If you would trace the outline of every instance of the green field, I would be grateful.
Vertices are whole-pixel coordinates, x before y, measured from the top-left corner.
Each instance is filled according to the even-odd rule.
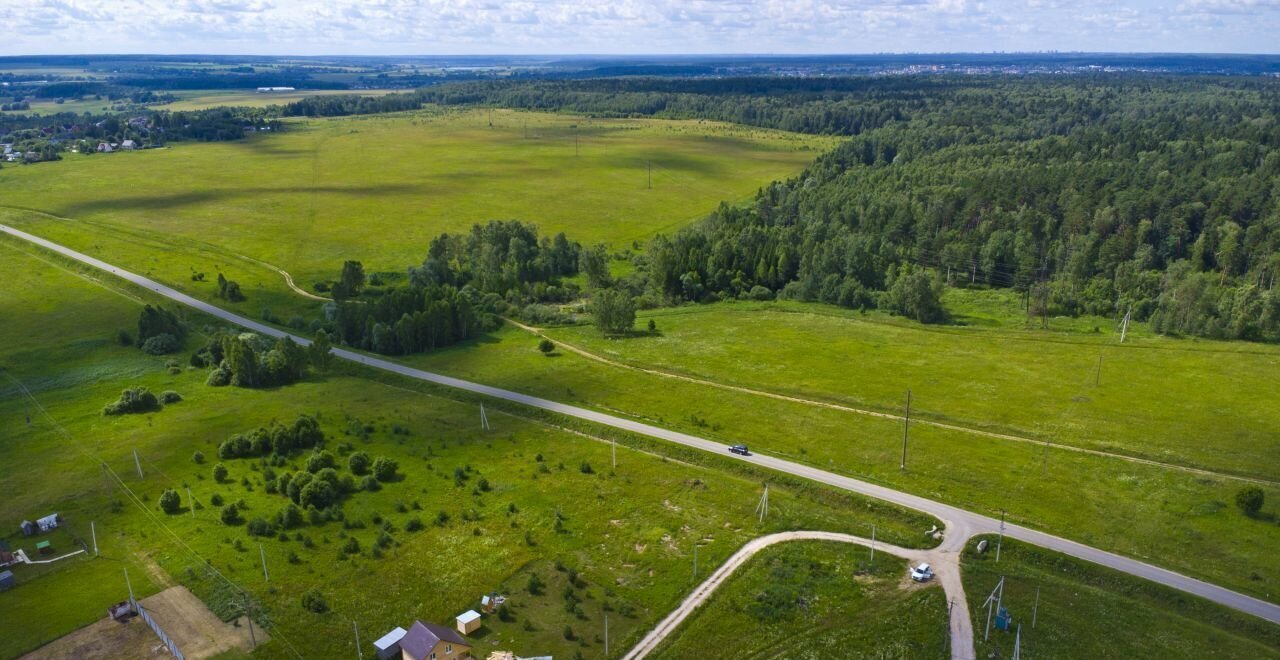
[[[908,658],[945,657],[947,640],[947,603],[941,587],[903,584],[907,561],[880,552],[873,566],[867,567],[867,549],[842,543],[803,541],[782,543],[763,550],[735,573],[650,656],[657,659],[708,657],[739,658]]]
[[[491,409],[494,432],[480,431],[475,406],[423,393],[410,383],[378,382],[342,370],[270,391],[207,387],[202,370],[167,371],[165,360],[110,342],[111,331],[135,322],[140,293],[90,279],[0,240],[0,276],[23,295],[0,298],[0,312],[13,321],[0,327],[0,449],[6,454],[0,522],[9,531],[21,520],[58,510],[79,535],[94,521],[103,557],[58,564],[38,577],[19,572],[20,586],[0,595],[0,619],[26,621],[29,596],[48,600],[38,611],[42,623],[6,635],[0,656],[9,657],[101,617],[105,604],[125,598],[122,568],[127,564],[142,595],[171,580],[190,587],[218,613],[231,617],[242,607],[237,587],[252,594],[255,615],[272,623],[273,641],[261,651],[267,657],[330,657],[351,655],[350,630],[354,619],[366,638],[418,618],[446,622],[494,589],[510,596],[513,622],[488,616],[481,643],[524,653],[600,654],[605,611],[616,656],[671,609],[694,584],[691,563],[695,543],[703,566],[714,566],[758,534],[796,528],[865,533],[871,523],[888,542],[918,546],[932,521],[817,488],[797,490],[780,483],[771,491],[771,517],[761,526],[752,515],[761,488],[755,476],[682,463],[620,446],[615,473],[608,444]],[[220,523],[213,495],[247,505],[242,519],[272,518],[288,500],[265,489],[267,467],[257,459],[225,459],[230,478],[217,484],[210,475],[222,439],[276,421],[289,422],[302,412],[317,415],[343,475],[350,450],[395,458],[403,478],[345,498],[344,520],[305,525],[281,538],[251,538],[245,526]],[[151,414],[104,418],[100,408],[131,384],[181,392],[185,400]],[[315,588],[328,600],[331,611],[318,616],[301,608],[301,594]],[[184,509],[173,516],[158,511],[157,498],[166,487],[180,491]],[[565,607],[570,567],[579,573],[575,608]],[[548,587],[539,595],[528,592],[529,576],[536,573]],[[378,556],[373,547],[385,526],[393,540]],[[272,579],[263,581],[257,545],[266,553]],[[353,537],[360,551],[344,560],[338,551]],[[296,456],[276,472],[300,470],[306,456]],[[92,590],[66,588],[82,579],[95,582]],[[413,517],[425,523],[421,531],[405,529]],[[208,457],[202,465],[192,461],[196,449]],[[133,465],[136,448],[144,476]]]
[[[1110,320],[1092,319],[1103,331],[1046,331],[1016,327],[1017,310],[1008,310],[1002,326],[963,325],[927,327],[883,314],[796,303],[726,303],[659,310],[642,314],[638,326],[654,318],[662,335],[625,341],[605,340],[592,326],[550,330],[549,334],[612,359],[722,383],[901,415],[908,387],[915,417],[1211,470],[1280,480],[1280,406],[1258,405],[1265,401],[1280,401],[1280,347],[1236,342],[1178,340],[1151,334],[1137,327],[1122,345]],[[949,302],[955,309],[988,308],[1014,297],[999,292],[950,290]]]
[[[259,93],[253,90],[197,90],[169,92],[180,98],[173,102],[151,106],[152,109],[176,111],[187,111],[226,106],[253,107],[264,107],[272,105],[283,105],[314,96],[350,95],[369,96],[380,96],[397,90],[303,90],[282,92]]]
[[[1025,657],[1048,658],[1157,658],[1280,658],[1280,628],[1256,618],[1124,574],[1006,539],[998,563],[994,556],[995,537],[988,537],[993,549],[982,555],[973,551],[978,539],[970,543],[962,562],[968,603],[974,626],[977,657],[1012,657],[1017,625],[1021,624],[1021,651]],[[1003,576],[1006,580],[1002,604],[1012,616],[1013,629],[1008,632],[997,631],[993,618],[989,639],[985,640],[986,612],[981,606]]]
[[[2,221],[93,254],[108,254],[120,264],[207,298],[211,284],[191,284],[191,271],[231,273],[250,296],[247,308],[291,312],[303,300],[288,292],[278,274],[241,257],[264,261],[289,271],[301,286],[335,277],[345,259],[362,260],[367,271],[402,271],[423,261],[430,240],[444,231],[467,231],[474,223],[513,218],[538,224],[545,235],[561,231],[584,244],[603,240],[620,249],[704,216],[723,200],[742,200],[773,179],[793,175],[834,141],[826,138],[697,121],[609,120],[506,111],[487,112],[424,111],[420,113],[290,122],[288,131],[234,143],[175,144],[167,149],[66,158],[58,163],[0,169],[0,206],[35,209],[64,219],[7,213]]]
[[[914,425],[910,433],[908,470],[900,470],[902,422],[762,397],[663,377],[601,363],[563,349],[554,358],[543,358],[530,334],[508,326],[482,340],[429,354],[402,358],[409,364],[472,380],[610,412],[732,444],[745,441],[752,449],[896,488],[994,516],[1006,508],[1011,521],[1164,566],[1275,601],[1278,563],[1273,549],[1280,543],[1280,528],[1265,518],[1277,509],[1280,490],[1265,485],[1268,503],[1262,519],[1246,519],[1232,504],[1241,481],[1057,449],[1046,451],[1042,445],[989,438],[937,427]],[[638,336],[607,342],[614,351],[632,351],[661,337]],[[745,314],[738,332],[751,335],[751,318]],[[934,336],[932,329],[908,329],[902,331]],[[552,338],[570,333],[567,329],[553,329]],[[574,329],[575,338],[594,331]],[[660,332],[669,320],[659,316]],[[761,352],[774,344],[761,341]],[[696,315],[703,307],[683,310]],[[1240,567],[1259,576],[1252,580]],[[831,308],[810,306],[817,313]]]

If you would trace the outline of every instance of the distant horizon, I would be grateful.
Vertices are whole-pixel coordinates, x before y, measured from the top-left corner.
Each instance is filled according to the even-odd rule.
[[[762,0],[620,0],[607,4],[582,0],[351,0],[33,0],[0,7],[7,34],[0,54],[203,54],[303,56],[365,56],[482,55],[497,52],[534,56],[574,53],[583,55],[760,53],[778,55],[1033,52],[1276,54],[1280,51],[1280,0],[1180,0],[1175,5],[1154,0]]]
[[[266,58],[364,58],[389,59],[418,58],[523,58],[531,59],[570,58],[592,59],[603,58],[637,59],[646,58],[662,59],[683,58],[822,58],[900,56],[938,57],[951,56],[1003,56],[1026,55],[1049,56],[1188,56],[1223,57],[1280,57],[1280,49],[1274,52],[1188,51],[1135,50],[1127,51],[1069,50],[1038,50],[972,51],[956,50],[950,51],[786,52],[707,52],[703,53],[617,52],[557,52],[535,53],[505,52],[375,53],[349,52],[294,53],[191,51],[184,51],[58,52],[40,52],[0,54],[0,60],[42,57],[55,58],[191,57]]]

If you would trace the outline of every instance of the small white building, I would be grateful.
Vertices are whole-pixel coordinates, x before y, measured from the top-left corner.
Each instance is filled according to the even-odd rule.
[[[121,150],[133,150],[137,148],[137,144],[132,139],[125,139],[120,145]]]
[[[456,617],[456,625],[457,631],[465,635],[470,634],[482,626],[481,615],[474,610],[469,610]]]
[[[55,513],[39,519],[36,522],[41,532],[47,532],[57,528],[60,524],[61,520],[59,513]]]
[[[109,153],[114,151],[113,147],[109,144],[105,142],[100,142],[97,147],[96,150],[101,153]]]

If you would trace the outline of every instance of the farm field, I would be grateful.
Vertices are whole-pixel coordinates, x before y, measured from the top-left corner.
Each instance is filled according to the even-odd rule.
[[[94,521],[103,557],[61,565],[0,595],[0,616],[19,621],[26,597],[38,594],[49,606],[38,611],[43,623],[6,636],[0,656],[10,657],[100,618],[105,602],[124,598],[123,568],[127,563],[140,596],[176,582],[188,587],[224,619],[240,615],[246,607],[238,590],[247,589],[254,618],[271,622],[272,641],[254,657],[346,657],[352,652],[351,623],[357,622],[365,641],[416,618],[447,623],[491,590],[509,596],[511,621],[489,616],[476,638],[483,647],[562,655],[600,654],[604,612],[610,612],[610,645],[618,655],[678,602],[694,583],[690,567],[694,544],[706,567],[722,562],[748,538],[783,529],[828,529],[863,534],[872,523],[887,542],[919,547],[933,520],[815,488],[796,490],[780,484],[771,489],[771,515],[761,526],[752,515],[761,487],[752,476],[681,463],[619,446],[615,473],[609,445],[531,420],[490,411],[494,431],[480,431],[476,406],[429,395],[402,384],[376,382],[341,370],[268,391],[207,387],[203,369],[166,369],[166,360],[112,342],[112,329],[133,323],[145,294],[91,279],[3,242],[0,274],[24,296],[0,298],[0,312],[13,321],[0,328],[0,448],[6,454],[0,522],[7,531],[23,519],[57,510],[79,534]],[[397,460],[400,478],[345,496],[342,520],[309,523],[260,538],[246,532],[254,519],[273,520],[289,500],[266,491],[270,475],[304,470],[305,454],[273,467],[257,459],[218,458],[218,444],[233,434],[278,422],[287,424],[303,413],[317,417],[342,475],[354,450]],[[104,417],[100,409],[128,385],[180,392],[184,399],[153,414]],[[169,487],[181,494],[181,510],[167,515],[156,506],[160,493]],[[318,615],[302,608],[302,595],[314,589],[327,603],[328,611]],[[242,505],[237,523],[223,524],[215,500]],[[60,316],[40,314],[39,300],[57,297]],[[217,462],[230,472],[220,483],[211,474]],[[94,581],[95,590],[72,589],[82,578]],[[271,581],[263,580],[260,552],[266,556]],[[188,352],[202,339],[198,331],[188,339]],[[530,590],[535,573],[543,587]]]
[[[41,211],[53,216],[6,214],[3,221],[91,254],[110,254],[119,264],[206,297],[208,290],[190,283],[192,272],[257,271],[262,291],[241,281],[253,310],[265,305],[289,313],[301,300],[287,291],[277,273],[243,256],[288,270],[302,287],[335,277],[345,259],[361,260],[368,271],[402,271],[423,261],[430,240],[444,231],[467,231],[474,223],[514,218],[537,224],[546,236],[562,231],[583,244],[604,241],[619,249],[702,217],[724,200],[742,200],[772,180],[793,175],[835,141],[829,138],[698,121],[600,120],[564,115],[503,111],[490,112],[425,110],[418,113],[291,121],[286,132],[235,142],[173,145],[168,149],[66,158],[58,163],[0,169],[0,206]]]
[[[786,302],[764,303],[731,302],[640,312],[637,328],[654,319],[661,334],[618,341],[603,338],[593,326],[548,329],[547,334],[613,360],[735,386],[902,415],[906,389],[911,389],[913,417],[1222,472],[1280,480],[1280,407],[1258,403],[1280,400],[1280,348],[1263,344],[1170,339],[1136,328],[1121,345],[1109,321],[1095,319],[1105,332],[1022,329],[1015,309],[999,328],[979,325],[924,326],[878,312],[864,314],[835,307]],[[961,312],[971,307],[989,307],[1009,294],[951,289],[948,293],[952,306]]]
[[[1008,539],[1004,541],[999,563],[994,558],[995,537],[986,537],[993,548],[983,555],[974,552],[978,539],[971,541],[962,562],[978,657],[1012,657],[1017,624],[1021,624],[1021,652],[1028,657],[1050,658],[1110,657],[1221,658],[1280,658],[1280,633],[1274,625],[1146,581]],[[996,629],[993,619],[989,640],[983,641],[987,612],[980,607],[1002,577],[1006,578],[1002,605],[1012,614],[1013,630],[1004,633]]]
[[[190,111],[225,106],[262,107],[273,105],[282,105],[313,96],[349,95],[366,96],[380,96],[398,90],[373,90],[369,89],[351,90],[311,90],[303,89],[281,92],[261,93],[251,90],[185,90],[170,92],[180,100],[148,107],[155,109],[175,111]]]
[[[901,470],[902,422],[767,398],[652,375],[591,360],[564,349],[549,359],[537,351],[537,339],[522,330],[506,327],[478,341],[429,354],[400,358],[405,363],[442,373],[622,415],[731,444],[745,441],[752,449],[914,493],[990,515],[1008,510],[1009,520],[1206,579],[1271,601],[1279,597],[1273,576],[1279,566],[1272,550],[1280,541],[1280,526],[1244,517],[1232,503],[1243,482],[1057,449],[1046,452],[1042,445],[993,439],[926,425],[911,427],[907,470]],[[1268,503],[1264,512],[1274,511],[1279,495],[1273,485],[1264,485]],[[654,339],[638,336],[614,343],[629,346]]]
[[[803,541],[782,543],[766,549],[749,560],[671,635],[650,657],[660,660],[697,657],[880,658],[945,657],[947,604],[941,587],[904,584],[906,561],[880,552],[870,567],[866,548],[831,542]]]

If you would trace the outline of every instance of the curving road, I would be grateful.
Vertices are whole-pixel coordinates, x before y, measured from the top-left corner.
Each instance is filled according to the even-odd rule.
[[[817,531],[793,531],[772,534],[751,540],[734,554],[623,657],[623,660],[640,660],[653,651],[720,586],[749,559],[762,550],[778,543],[803,540],[821,540],[872,546],[872,542],[864,538],[845,534]],[[968,607],[961,583],[957,554],[931,550],[909,549],[877,542],[874,546],[888,554],[907,559],[912,563],[926,562],[932,565],[946,595],[954,606],[951,619],[951,644],[953,660],[972,660],[974,656],[972,624],[968,612]]]
[[[342,359],[412,378],[524,405],[713,453],[889,502],[937,517],[945,523],[946,537],[936,551],[959,553],[974,534],[996,533],[1001,525],[997,519],[900,491],[790,461],[763,455],[741,456],[727,453],[722,444],[687,434],[587,409],[409,367],[398,363],[336,347],[332,352]],[[1007,536],[1153,581],[1264,619],[1280,625],[1280,605],[1265,601],[1143,562],[1038,531],[1015,525],[1006,525],[1004,531]],[[310,344],[309,340],[227,311],[154,281],[79,252],[0,223],[0,231],[119,277],[182,304],[230,323],[273,337],[289,337],[302,344]]]

